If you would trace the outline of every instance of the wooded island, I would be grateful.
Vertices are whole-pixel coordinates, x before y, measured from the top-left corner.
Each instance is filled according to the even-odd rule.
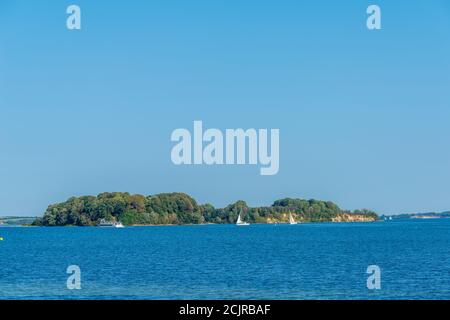
[[[62,203],[50,205],[42,218],[38,218],[32,225],[45,226],[96,226],[101,219],[112,221],[119,221],[126,225],[172,225],[213,223],[218,224],[235,223],[239,212],[242,212],[242,219],[252,223],[286,223],[290,212],[298,222],[324,222],[373,221],[378,220],[378,216],[375,212],[366,209],[351,211],[340,209],[335,203],[328,201],[295,199],[289,198],[277,200],[270,206],[262,207],[248,207],[246,202],[241,200],[222,208],[216,208],[209,204],[198,204],[195,199],[184,193],[164,193],[147,196],[118,192],[112,193],[102,193],[97,196],[89,196],[73,197]]]

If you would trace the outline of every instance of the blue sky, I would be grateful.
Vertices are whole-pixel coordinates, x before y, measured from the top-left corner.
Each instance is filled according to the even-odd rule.
[[[450,148],[450,3],[444,0],[426,1],[236,1],[39,1],[2,0],[0,7],[0,215],[41,215],[49,204],[66,200],[69,196],[114,191],[148,194],[173,191],[187,192],[202,203],[208,202],[219,207],[243,198],[251,205],[267,205],[282,197],[314,198],[334,201],[346,209],[369,208],[385,214],[408,212],[449,210]],[[192,128],[193,120],[202,120],[206,128],[280,128],[280,172],[274,176],[260,176],[257,166],[173,166],[170,157],[170,133],[177,128]],[[366,9],[369,4],[379,4],[382,11],[382,31],[369,31],[366,27]],[[82,31],[66,30],[66,7],[71,4],[80,5],[82,12]]]

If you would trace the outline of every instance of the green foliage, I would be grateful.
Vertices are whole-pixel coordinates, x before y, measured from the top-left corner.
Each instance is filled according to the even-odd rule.
[[[287,198],[275,201],[272,206],[250,208],[245,201],[240,200],[221,209],[216,209],[210,204],[198,205],[194,199],[185,193],[165,193],[147,196],[116,192],[114,193],[101,193],[97,197],[91,196],[73,197],[62,203],[50,205],[42,218],[35,221],[33,225],[54,226],[64,226],[68,225],[81,226],[93,226],[98,224],[101,219],[112,221],[120,221],[126,225],[198,224],[205,223],[234,223],[237,219],[238,214],[242,211],[242,219],[253,223],[278,222],[287,221],[287,213],[291,212],[298,221],[329,221],[341,214],[358,214],[378,218],[374,212],[366,209],[351,212],[342,210],[332,202],[326,201],[295,199]]]

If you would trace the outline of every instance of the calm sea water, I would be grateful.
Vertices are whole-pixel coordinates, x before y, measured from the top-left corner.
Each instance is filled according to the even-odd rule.
[[[0,236],[6,239],[0,242],[0,299],[255,299],[450,299],[450,219],[394,222],[284,225],[252,225],[248,227],[225,225],[160,227],[139,227],[120,229],[81,228],[0,228]],[[78,265],[81,269],[82,290],[68,290],[66,286],[68,265]],[[374,264],[381,268],[381,290],[368,290],[366,268]]]

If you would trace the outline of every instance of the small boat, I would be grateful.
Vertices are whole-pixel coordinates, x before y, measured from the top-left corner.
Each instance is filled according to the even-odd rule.
[[[246,226],[250,225],[249,223],[242,221],[241,216],[242,210],[241,210],[238,216],[238,218],[236,224],[238,226]]]
[[[105,227],[120,228],[124,228],[123,224],[120,222],[108,221],[104,219],[101,219],[99,225],[98,223],[98,227]]]
[[[298,223],[294,220],[294,219],[290,211],[289,213],[289,224],[294,225]]]

